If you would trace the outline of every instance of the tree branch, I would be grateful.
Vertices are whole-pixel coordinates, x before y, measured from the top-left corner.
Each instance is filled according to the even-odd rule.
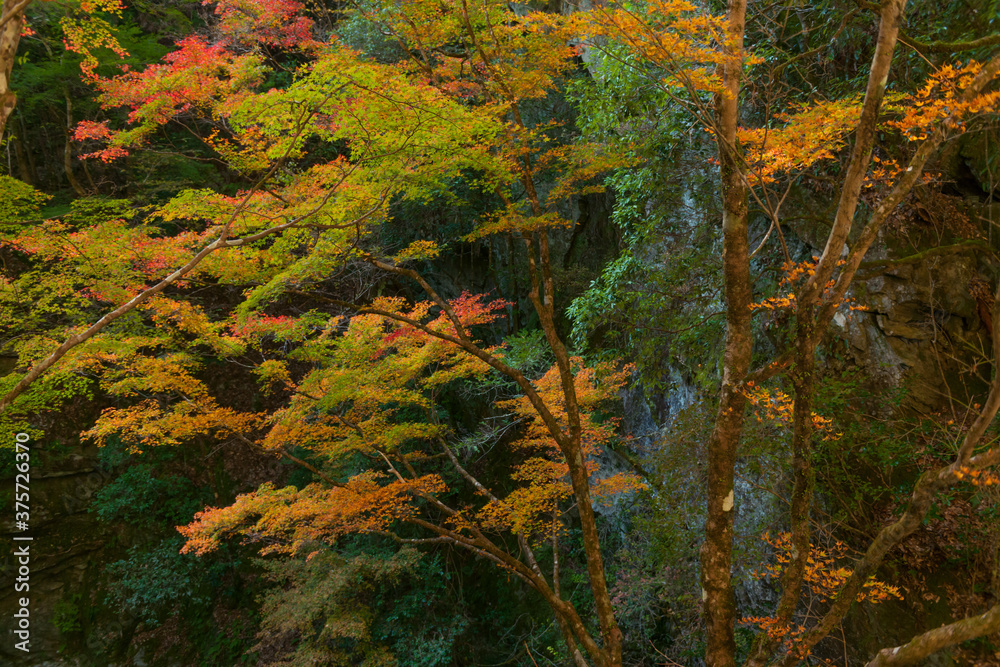
[[[894,667],[918,663],[936,652],[964,641],[983,636],[1000,630],[1000,603],[982,615],[974,617],[969,617],[948,625],[939,627],[919,635],[903,646],[883,649],[875,658],[868,663],[867,667]]]
[[[32,1],[33,0],[22,0],[5,11],[0,19],[0,29],[11,20],[23,12]]]
[[[977,39],[966,41],[947,42],[943,41],[927,42],[923,42],[916,39],[903,32],[900,39],[904,43],[923,53],[952,53],[971,50],[1000,44],[1000,33],[985,36]]]

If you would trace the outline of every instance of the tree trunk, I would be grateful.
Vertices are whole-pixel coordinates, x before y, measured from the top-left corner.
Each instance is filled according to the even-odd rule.
[[[861,187],[870,162],[878,118],[906,0],[889,0],[881,5],[878,39],[869,75],[866,93],[856,131],[851,160],[843,180],[835,220],[822,255],[813,274],[796,296],[796,339],[791,380],[795,391],[793,435],[793,485],[789,520],[792,546],[791,559],[782,576],[782,594],[775,616],[777,628],[788,628],[801,599],[802,583],[811,549],[809,520],[814,480],[812,465],[812,413],[815,391],[815,352],[832,315],[823,309],[824,291],[838,264],[853,224]],[[779,643],[778,637],[761,632],[756,641],[747,666],[758,667],[764,665]]]
[[[66,106],[66,130],[63,157],[64,168],[68,182],[78,196],[82,197],[87,194],[76,178],[72,168],[72,144],[71,135],[73,122],[72,117],[72,102],[68,90],[64,90]]]
[[[24,181],[36,187],[40,182],[39,174],[31,147],[32,147],[24,120],[24,115],[22,113],[18,115],[18,122],[20,130],[18,137],[18,141],[22,146],[26,160],[27,167],[30,173],[31,181]]]
[[[26,150],[19,136],[11,136],[11,140],[14,146],[20,177],[22,181],[30,185],[35,186],[37,182],[30,164],[27,159]]]
[[[749,270],[748,197],[744,166],[736,147],[746,7],[746,0],[729,0],[727,12],[727,44],[722,48],[727,60],[719,69],[724,92],[716,97],[716,111],[723,208],[723,261],[727,322],[721,395],[714,427],[707,445],[708,469],[707,518],[701,558],[703,596],[707,643],[705,658],[707,667],[732,667],[735,663],[735,604],[731,576],[734,506],[734,471],[738,441],[741,435],[745,402],[743,384],[751,359],[752,339],[750,306],[752,293]]]
[[[3,0],[0,31],[0,137],[2,137],[7,121],[14,110],[16,103],[16,95],[11,88],[10,81],[15,61],[22,27],[24,20],[24,10],[30,0]]]

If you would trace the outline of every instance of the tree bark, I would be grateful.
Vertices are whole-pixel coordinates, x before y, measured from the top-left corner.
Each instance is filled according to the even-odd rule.
[[[68,181],[76,194],[81,197],[87,194],[80,184],[75,175],[72,168],[72,159],[73,155],[71,135],[73,122],[72,117],[72,102],[68,90],[64,90],[64,94],[66,106],[66,130],[63,157],[64,170]]]
[[[16,96],[11,87],[11,78],[13,67],[16,61],[16,56],[21,32],[24,21],[24,10],[31,0],[3,0],[0,18],[0,61],[0,137],[2,137],[8,120],[14,110],[16,103]]]
[[[873,660],[869,662],[867,667],[893,667],[918,663],[936,652],[964,641],[995,632],[1000,631],[1000,604],[981,615],[963,619],[954,623],[931,630],[916,637],[901,647],[883,649]]]
[[[746,9],[746,0],[729,0],[727,12],[727,43],[722,47],[726,60],[719,70],[724,90],[716,98],[716,113],[719,130],[718,141],[723,207],[723,262],[727,324],[721,393],[715,423],[707,445],[708,470],[707,515],[704,543],[701,550],[702,593],[707,642],[705,660],[707,667],[731,667],[735,665],[734,627],[736,610],[731,577],[735,497],[734,493],[734,472],[737,448],[742,429],[745,403],[743,384],[751,359],[752,341],[750,304],[752,295],[749,267],[748,196],[744,163],[736,148]]]

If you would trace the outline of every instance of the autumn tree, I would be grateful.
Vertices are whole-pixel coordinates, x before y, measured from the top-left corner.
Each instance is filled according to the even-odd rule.
[[[595,458],[615,430],[592,414],[624,381],[624,371],[607,366],[590,367],[568,353],[557,327],[550,233],[571,224],[563,212],[570,197],[599,189],[593,177],[623,160],[594,145],[564,145],[555,140],[557,126],[528,119],[523,108],[553,91],[575,66],[567,30],[500,5],[413,3],[360,9],[410,57],[391,64],[374,63],[331,38],[323,41],[298,2],[255,5],[222,1],[213,38],[187,37],[161,63],[106,79],[94,78],[105,105],[129,110],[126,127],[85,121],[76,128],[76,141],[93,142],[90,159],[121,160],[152,142],[167,123],[185,123],[214,157],[242,176],[248,186],[239,192],[186,191],[141,220],[125,214],[87,225],[68,219],[49,220],[9,234],[3,243],[33,263],[61,298],[49,325],[62,327],[66,339],[54,350],[44,338],[27,336],[16,345],[25,374],[8,377],[2,407],[15,418],[59,399],[51,390],[53,380],[93,375],[122,406],[107,410],[88,435],[96,439],[122,438],[138,449],[212,436],[254,441],[312,470],[323,481],[300,490],[264,487],[228,508],[208,511],[187,532],[191,552],[209,549],[226,533],[279,541],[269,550],[292,553],[354,533],[381,535],[408,544],[452,544],[494,561],[538,592],[551,609],[572,657],[578,664],[621,665],[621,638],[611,606],[594,506],[600,497],[639,488],[631,474],[598,478]],[[530,298],[556,365],[544,376],[531,379],[474,336],[473,327],[489,323],[504,304],[470,296],[446,299],[412,267],[443,250],[427,240],[397,249],[380,247],[373,232],[400,199],[419,201],[463,173],[501,201],[467,239],[505,233],[520,241],[527,257]],[[495,490],[464,469],[433,407],[437,387],[491,370],[506,375],[524,396],[502,405],[525,424],[525,437],[513,445],[521,462]],[[244,358],[250,354],[262,383],[290,393],[286,408],[270,415],[232,410],[197,376],[201,357]],[[598,630],[594,631],[560,586],[558,547],[571,506],[579,524]],[[409,305],[392,298],[357,304],[336,290],[338,272],[360,264],[412,283],[429,300]],[[241,286],[245,297],[233,313],[214,313],[190,297],[196,286],[223,287]],[[421,471],[441,464],[441,459],[483,498],[480,507],[452,507],[442,475]],[[371,470],[344,480],[337,472],[343,459],[357,455],[372,458]],[[291,299],[304,299],[316,307],[302,316],[269,315]],[[301,62],[284,88],[264,84],[273,69]],[[552,572],[545,574],[532,552],[539,544],[552,545]],[[290,449],[302,446],[324,462],[322,470],[294,455]],[[398,523],[420,528],[431,536],[415,537],[397,532]],[[7,296],[23,308],[24,292],[13,290]],[[515,550],[493,535],[512,535]],[[95,321],[88,317],[104,304],[108,310]],[[304,376],[297,363],[317,368]]]

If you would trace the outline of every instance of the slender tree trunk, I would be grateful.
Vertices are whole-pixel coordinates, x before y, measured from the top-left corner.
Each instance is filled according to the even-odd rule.
[[[861,187],[869,166],[881,104],[883,99],[906,0],[886,0],[881,6],[878,37],[850,162],[843,181],[835,220],[822,255],[812,276],[798,293],[796,300],[796,333],[793,370],[790,377],[795,391],[792,443],[793,487],[790,502],[791,559],[782,576],[782,594],[775,616],[778,628],[789,626],[800,601],[803,580],[811,548],[809,516],[814,486],[814,472],[812,468],[813,408],[815,389],[815,350],[833,314],[824,310],[824,292],[840,259],[853,224]],[[748,667],[762,667],[777,647],[779,638],[761,632],[747,662]]]
[[[30,181],[24,181],[32,185],[37,187],[40,181],[39,175],[36,163],[32,152],[26,125],[24,121],[23,113],[18,115],[18,120],[20,131],[18,136],[18,140],[22,145],[31,179]]]
[[[67,179],[76,194],[81,197],[86,195],[85,191],[77,180],[72,168],[72,144],[71,135],[73,123],[72,114],[72,102],[68,90],[64,90],[64,94],[66,106],[66,126],[65,141],[63,155],[63,163]]]
[[[35,186],[36,182],[29,163],[26,156],[26,150],[19,136],[11,136],[11,140],[14,146],[20,177],[22,181],[30,185]]]
[[[734,625],[736,612],[731,577],[734,507],[734,472],[737,448],[742,429],[745,398],[742,385],[751,360],[752,343],[750,306],[752,293],[749,270],[748,195],[744,167],[736,148],[746,6],[746,0],[729,0],[727,12],[727,43],[723,48],[726,60],[719,70],[724,90],[717,98],[716,108],[723,208],[723,260],[727,321],[721,394],[714,427],[707,445],[708,468],[707,517],[701,559],[704,612],[707,642],[705,660],[707,667],[730,667],[735,665]]]
[[[842,181],[841,192],[833,226],[814,274],[807,282],[799,295],[799,303],[809,307],[818,302],[841,257],[853,224],[861,190],[870,162],[879,113],[891,68],[891,63],[906,5],[906,0],[885,0],[881,6],[878,37],[870,71],[861,115],[855,133],[855,142],[847,172]],[[813,334],[820,336],[824,333],[821,327]]]

